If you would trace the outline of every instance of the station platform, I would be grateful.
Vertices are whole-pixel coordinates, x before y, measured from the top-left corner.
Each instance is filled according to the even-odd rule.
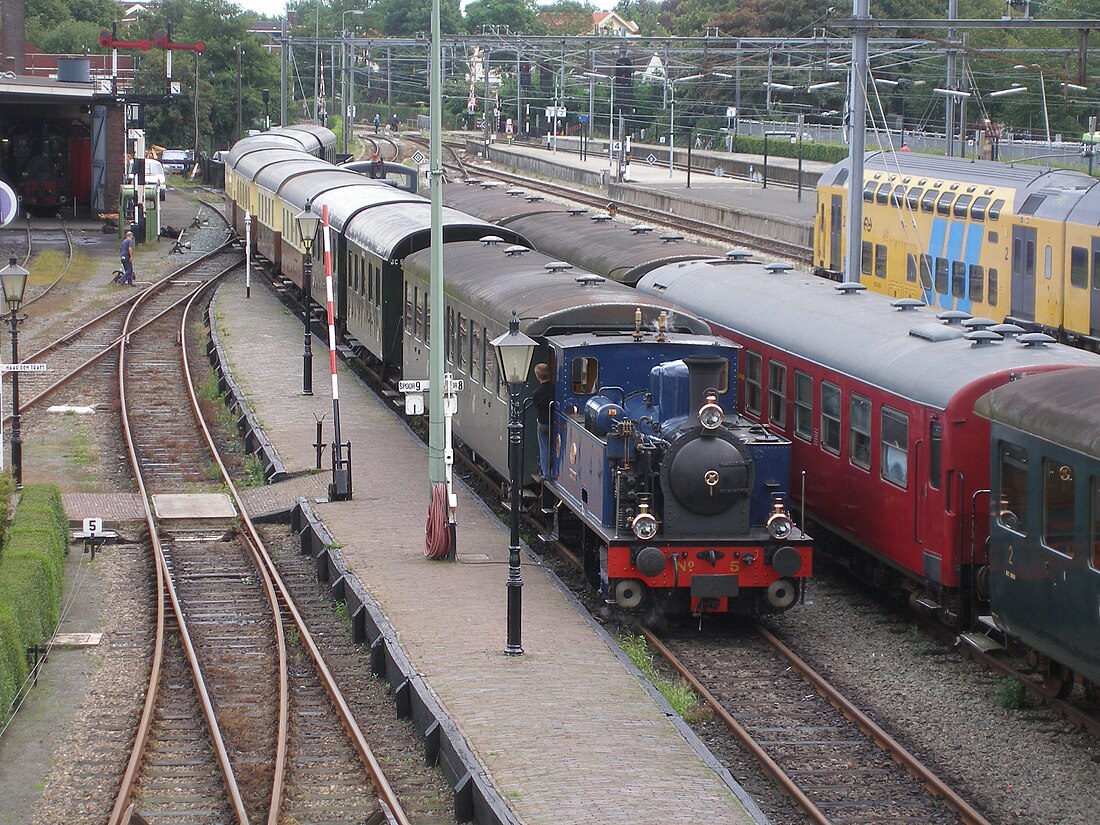
[[[556,148],[532,144],[470,141],[466,145],[466,157],[473,163],[486,163],[578,186],[603,195],[615,203],[665,211],[764,238],[773,238],[805,249],[807,261],[812,248],[817,199],[816,182],[821,173],[833,164],[803,160],[801,176],[795,159],[780,157],[768,158],[768,180],[764,181],[762,156],[705,151],[693,152],[691,178],[683,167],[687,159],[686,150],[676,149],[674,169],[668,170],[668,148],[635,144],[624,181],[617,181],[617,171],[609,161],[605,142],[593,141],[583,158],[577,138],[559,138]]]
[[[523,656],[505,656],[508,533],[496,516],[459,486],[458,562],[430,561],[422,555],[429,493],[426,448],[398,416],[340,366],[341,437],[352,442],[354,499],[346,502],[317,501],[312,506],[337,544],[351,574],[385,614],[404,652],[467,743],[514,822],[526,825],[764,822],[764,816],[749,797],[564,590],[557,578],[526,550],[523,559]],[[248,299],[242,282],[220,287],[212,313],[234,376],[287,468],[297,478],[266,488],[262,509],[328,480],[329,473],[308,474],[314,464],[315,419],[325,415],[325,437],[331,439],[332,407],[327,348],[315,335],[313,397],[301,395],[302,328],[268,289],[255,284]]]

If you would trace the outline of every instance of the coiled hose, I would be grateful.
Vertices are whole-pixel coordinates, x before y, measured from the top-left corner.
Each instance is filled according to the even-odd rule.
[[[433,486],[426,526],[426,540],[424,554],[426,558],[434,560],[446,559],[450,551],[450,533],[448,521],[447,488],[445,484],[440,483]]]

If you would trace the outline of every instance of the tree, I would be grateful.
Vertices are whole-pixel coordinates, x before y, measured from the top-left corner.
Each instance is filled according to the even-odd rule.
[[[558,0],[558,2],[540,7],[539,17],[546,27],[548,34],[574,35],[591,33],[593,29],[593,15],[595,8],[589,3],[576,0]]]
[[[545,29],[539,20],[536,6],[533,0],[474,0],[465,7],[466,25],[469,31],[476,32],[478,27],[487,25],[506,26],[513,34],[539,34]]]
[[[110,24],[119,14],[119,6],[112,0],[26,0],[26,36],[28,41],[47,53],[74,54],[102,51],[97,44],[99,31]]]
[[[407,37],[414,36],[419,32],[429,32],[431,27],[432,0],[379,0],[376,5],[379,15],[380,29],[386,37]],[[457,33],[463,31],[463,21],[459,7],[459,0],[440,0],[440,27],[443,34]]]

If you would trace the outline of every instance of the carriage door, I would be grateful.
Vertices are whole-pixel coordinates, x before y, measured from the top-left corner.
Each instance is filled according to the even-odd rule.
[[[1100,238],[1093,238],[1091,242],[1091,282],[1088,325],[1091,335],[1100,337]]]
[[[1035,276],[1036,262],[1037,229],[1025,226],[1014,226],[1012,237],[1012,290],[1010,311],[1013,317],[1033,322],[1035,316],[1036,288]]]
[[[841,272],[843,267],[842,262],[842,243],[844,212],[841,195],[832,195],[831,199],[829,269],[834,272]]]

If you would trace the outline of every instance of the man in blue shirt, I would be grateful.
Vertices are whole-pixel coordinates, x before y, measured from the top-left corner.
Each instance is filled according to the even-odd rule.
[[[132,230],[128,230],[120,249],[120,256],[123,269],[123,274],[118,283],[134,286],[134,281],[133,261],[134,247],[134,234]]]

